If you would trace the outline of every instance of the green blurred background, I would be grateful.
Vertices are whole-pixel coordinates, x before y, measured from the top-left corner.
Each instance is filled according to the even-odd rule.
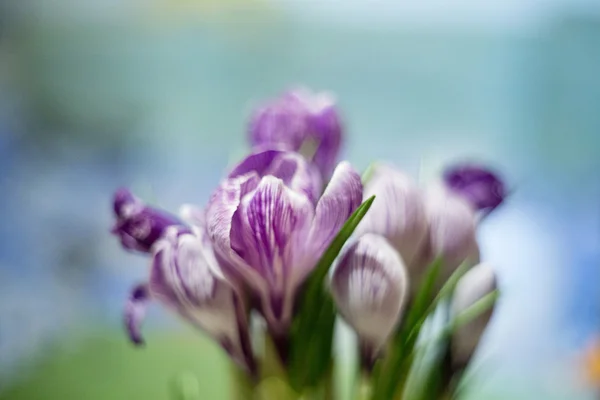
[[[203,205],[227,166],[244,153],[246,116],[256,102],[297,83],[336,92],[348,131],[344,157],[363,170],[373,160],[386,159],[427,180],[435,177],[446,163],[464,159],[484,160],[502,171],[514,192],[508,202],[481,227],[483,258],[498,266],[504,296],[478,358],[480,366],[470,399],[592,399],[597,388],[582,381],[580,356],[600,327],[600,180],[597,173],[600,167],[600,4],[595,1],[516,1],[492,2],[427,0],[423,2],[368,1],[98,0],[23,0],[0,2],[0,194],[0,379],[0,399],[168,399],[174,380],[191,375],[196,377],[200,399],[226,399],[229,392],[228,365],[218,348],[158,307],[152,307],[145,327],[148,345],[142,350],[130,347],[121,329],[121,312],[129,287],[147,277],[146,259],[123,252],[108,231],[111,225],[110,198],[115,187],[129,185],[141,196],[173,210],[186,201]],[[348,379],[352,371],[351,333],[340,333],[341,374]]]

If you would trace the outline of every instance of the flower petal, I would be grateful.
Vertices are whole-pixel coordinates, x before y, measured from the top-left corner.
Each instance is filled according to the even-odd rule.
[[[348,162],[341,162],[336,168],[333,174],[332,178],[320,199],[317,205],[315,219],[311,231],[309,243],[312,248],[311,253],[317,260],[327,248],[333,239],[339,232],[343,225],[360,204],[363,196],[363,189],[360,175],[354,170]]]
[[[382,235],[399,251],[404,261],[409,266],[420,252],[425,242],[428,226],[423,197],[418,187],[408,176],[392,167],[384,164],[379,164],[373,167],[371,177],[365,185],[364,199],[376,194],[376,198],[371,208],[357,228],[357,235],[370,232]]]
[[[182,220],[192,226],[200,227],[204,228],[206,226],[205,211],[202,209],[191,204],[185,204],[180,207],[179,214]]]
[[[252,146],[283,146],[287,149],[293,151],[298,150],[302,143],[304,136],[308,130],[308,113],[304,106],[295,98],[287,96],[283,96],[271,101],[261,108],[254,112],[249,123],[249,138]]]
[[[235,166],[229,174],[227,178],[234,178],[254,171],[260,177],[264,176],[273,163],[275,159],[281,155],[287,152],[283,150],[279,150],[269,149],[270,150],[259,151],[252,153]]]
[[[232,249],[232,234],[236,234],[232,228],[234,217],[241,203],[243,195],[255,189],[260,180],[255,172],[250,172],[243,175],[225,180],[212,195],[206,211],[206,231],[213,245],[215,255],[222,270],[229,280],[242,281],[256,291],[265,292],[266,287],[263,279],[256,271],[248,267],[244,260]]]
[[[295,191],[305,193],[311,201],[315,203],[321,194],[323,185],[321,176],[318,170],[308,163],[299,153],[285,152],[276,157],[264,175],[271,175],[276,177],[282,179],[286,186]]]
[[[251,173],[255,174],[259,177],[270,175],[274,176],[283,180],[285,184],[293,190],[305,193],[312,201],[316,202],[322,191],[322,179],[318,170],[307,162],[300,154],[288,151],[276,150],[272,150],[259,151],[252,154],[247,157],[236,166],[228,176],[232,178]]]
[[[499,176],[491,170],[483,166],[472,164],[455,165],[444,172],[444,182],[452,191],[466,199],[476,210],[481,210],[489,213],[499,206],[504,200],[506,196],[506,190],[503,182]]]
[[[265,176],[254,193],[245,197],[233,220],[233,228],[231,232],[231,246],[245,262],[248,267],[253,269],[262,277],[269,289],[270,303],[264,311],[268,318],[272,317],[276,319],[289,318],[291,307],[284,298],[294,289],[289,287],[291,269],[299,267],[298,263],[314,214],[313,206],[307,197],[286,187],[282,180],[271,176]]]
[[[399,320],[405,303],[408,290],[408,278],[405,265],[399,255],[384,237],[373,234],[365,234],[349,247],[342,256],[332,276],[332,292],[340,313],[357,332],[362,341],[368,343],[374,352],[381,347],[392,332]]]
[[[132,343],[139,346],[145,344],[141,333],[141,325],[145,316],[148,302],[150,298],[148,286],[145,284],[141,284],[134,287],[126,304],[124,312],[124,321],[127,332]]]
[[[253,368],[252,356],[247,352],[248,348],[244,343],[248,342],[248,330],[244,307],[241,297],[234,287],[214,273],[216,261],[212,250],[203,239],[199,230],[193,233],[179,232],[175,229],[171,229],[163,240],[157,244],[154,256],[149,286],[152,296],[164,305],[197,327],[204,331],[225,347],[235,360],[247,368]]]
[[[254,114],[249,127],[250,141],[254,148],[279,148],[299,152],[318,167],[320,174],[327,179],[331,174],[337,161],[342,141],[342,128],[336,105],[336,100],[330,93],[324,92],[315,93],[305,88],[297,88],[283,94],[278,98],[270,102]]]
[[[452,314],[456,315],[467,309],[488,294],[497,289],[497,282],[496,275],[492,267],[487,264],[479,264],[466,273],[458,283],[454,293],[451,305]],[[493,312],[492,308],[456,331],[452,338],[451,352],[452,356],[452,361],[455,367],[463,368],[466,367],[476,350],[492,316]]]
[[[146,205],[142,201],[137,198],[127,189],[122,188],[117,191],[114,196],[113,206],[117,220],[111,232],[119,237],[123,246],[127,249],[136,250],[142,252],[149,252],[154,243],[160,238],[168,227],[175,225],[182,226],[184,225],[177,217],[166,212]]]
[[[431,186],[427,192],[426,197],[426,211],[429,224],[428,249],[432,258],[443,256],[445,274],[449,274],[461,264],[472,256],[474,249],[478,249],[476,238],[476,216],[473,209],[462,199],[440,186]]]

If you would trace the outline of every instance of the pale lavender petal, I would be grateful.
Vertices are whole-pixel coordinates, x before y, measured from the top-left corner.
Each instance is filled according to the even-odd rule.
[[[431,185],[425,193],[425,200],[428,223],[428,234],[424,245],[413,261],[409,266],[411,281],[419,282],[428,265],[440,256],[443,261],[441,272],[436,286],[439,288],[461,264],[466,263],[472,266],[479,262],[479,248],[476,238],[476,219],[475,210],[461,198],[453,194],[441,185]]]
[[[245,193],[254,189],[261,179],[253,172],[228,179],[223,182],[211,196],[205,213],[206,221],[206,228],[209,235],[218,250],[229,252],[231,248],[230,240],[232,219],[240,204]]]
[[[243,281],[255,291],[265,292],[267,289],[263,279],[256,271],[249,267],[245,261],[235,252],[232,246],[232,236],[236,232],[231,228],[234,221],[234,216],[240,205],[245,192],[254,190],[258,184],[259,179],[255,172],[251,172],[244,175],[225,180],[212,195],[206,210],[206,230],[214,248],[215,255],[223,272],[230,280]]]
[[[473,249],[477,247],[476,236],[476,216],[473,209],[463,200],[442,187],[433,187],[428,190],[426,197],[426,210],[429,223],[429,245],[433,257],[443,256],[444,263],[457,267],[472,254]]]
[[[360,175],[356,172],[348,162],[341,162],[336,168],[333,174],[332,178],[319,201],[317,205],[315,219],[311,231],[309,243],[312,248],[309,253],[318,259],[329,245],[333,239],[339,232],[343,225],[361,203],[363,195],[363,189]]]
[[[399,251],[404,261],[408,265],[412,264],[421,251],[426,239],[428,224],[423,196],[419,188],[407,175],[392,167],[384,164],[378,164],[372,168],[370,178],[365,184],[364,200],[375,194],[376,198],[367,214],[357,228],[356,235],[370,232],[382,235]]]
[[[259,274],[269,287],[269,300],[263,298],[263,311],[268,319],[273,319],[272,323],[287,323],[292,309],[287,298],[294,289],[287,286],[290,281],[289,276],[294,268],[299,268],[298,259],[302,250],[301,244],[305,243],[314,213],[313,205],[304,194],[295,192],[284,185],[283,181],[272,176],[265,176],[262,180],[255,192],[245,198],[233,219],[231,234],[231,246],[248,266]]]
[[[452,313],[456,316],[474,304],[485,296],[497,289],[497,282],[496,275],[492,267],[486,264],[479,264],[466,273],[458,283],[453,296],[451,307]],[[451,347],[452,361],[455,367],[462,368],[466,367],[468,363],[474,354],[487,328],[493,313],[493,307],[456,331],[452,338]]]
[[[222,344],[237,362],[248,368],[252,368],[253,361],[244,344],[248,341],[248,330],[243,303],[239,294],[233,286],[215,273],[216,260],[212,250],[202,236],[202,232],[198,230],[191,234],[170,229],[164,238],[156,245],[149,286],[152,296],[167,307],[172,310]]]
[[[406,268],[400,256],[384,237],[373,234],[365,234],[345,250],[332,276],[332,293],[340,313],[349,324],[354,327],[361,340],[367,344],[370,349],[377,351],[385,342],[399,321],[405,304],[408,290],[408,278]]]
[[[126,304],[124,312],[124,323],[130,339],[132,343],[138,346],[143,345],[144,341],[141,332],[141,326],[146,313],[147,305],[150,299],[149,290],[147,284],[141,284],[134,287]]]

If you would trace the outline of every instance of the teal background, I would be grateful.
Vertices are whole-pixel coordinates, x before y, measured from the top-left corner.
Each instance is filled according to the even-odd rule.
[[[344,157],[363,170],[372,160],[389,160],[426,182],[436,178],[445,164],[464,159],[480,159],[501,170],[514,194],[481,228],[482,257],[497,266],[504,295],[478,358],[479,368],[470,399],[591,399],[596,389],[583,381],[581,354],[600,326],[600,178],[600,16],[597,2],[513,1],[480,4],[472,1],[405,3],[348,1],[247,3],[196,1],[26,1],[0,4],[0,278],[0,399],[168,399],[171,381],[187,371],[195,375],[203,398],[228,398],[227,364],[217,348],[157,306],[150,311],[145,329],[148,345],[143,351],[129,347],[121,328],[121,309],[130,287],[147,276],[146,259],[123,252],[108,231],[111,225],[110,198],[115,187],[129,185],[141,196],[173,210],[186,201],[203,205],[227,166],[245,153],[245,126],[251,105],[297,83],[336,92],[348,131]],[[350,354],[345,340],[339,352]]]

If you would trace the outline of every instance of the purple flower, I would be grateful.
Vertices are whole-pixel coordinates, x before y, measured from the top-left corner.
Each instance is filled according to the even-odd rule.
[[[219,342],[235,361],[252,372],[255,367],[249,340],[246,310],[242,298],[234,287],[222,277],[207,236],[199,229],[188,230],[176,225],[168,228],[163,238],[156,243],[152,251],[152,264],[149,282],[134,288],[125,308],[125,323],[132,342],[136,344],[143,344],[140,328],[145,312],[145,308],[150,299],[156,300]]]
[[[363,355],[372,359],[385,343],[399,321],[401,316],[408,292],[408,278],[406,268],[400,256],[384,237],[373,234],[365,234],[345,250],[332,276],[331,290],[339,311],[344,318],[356,331],[360,339]]]
[[[388,165],[378,164],[372,167],[365,186],[364,198],[375,194],[376,198],[370,210],[358,227],[356,232],[357,236],[367,233],[374,233],[384,236],[388,241],[400,254],[408,269],[411,282],[415,282],[411,290],[418,288],[418,283],[427,266],[438,257],[443,257],[443,266],[440,281],[444,281],[463,262],[468,259],[478,263],[478,246],[476,240],[476,218],[475,211],[464,199],[442,185],[434,185],[423,191],[405,174]]]
[[[454,316],[464,311],[490,293],[497,289],[497,282],[496,275],[492,267],[486,264],[479,264],[466,273],[461,279],[457,285],[452,300],[451,309]],[[454,367],[460,369],[465,368],[475,352],[492,316],[494,307],[482,314],[457,330],[452,337],[451,350],[452,360]]]
[[[288,92],[264,105],[253,113],[249,126],[249,137],[251,145],[256,148],[265,149],[282,149],[300,152],[316,165],[324,178],[329,178],[336,164],[342,141],[342,127],[334,99],[329,93],[313,93],[306,89],[301,88]]]
[[[260,302],[259,307],[273,332],[283,333],[289,326],[291,319],[293,300],[297,290],[349,216],[360,204],[362,197],[362,185],[359,176],[346,161],[338,165],[324,193],[320,195],[321,182],[318,175],[314,174],[304,158],[295,153],[271,150],[252,154],[239,164],[211,197],[206,213],[207,229],[224,273],[230,280],[239,281],[251,290]]]
[[[382,164],[378,164],[372,167],[368,180],[365,184],[364,199],[376,194],[376,198],[369,212],[360,223],[356,231],[357,236],[367,233],[374,233],[384,236],[400,254],[407,265],[411,265],[424,246],[428,228],[428,222],[426,216],[424,200],[421,192],[417,185],[406,175],[393,167]]]
[[[506,196],[506,190],[503,182],[497,174],[490,170],[482,166],[471,164],[464,164],[451,167],[444,173],[444,180],[447,186],[453,191],[465,198],[476,210],[480,210],[488,213],[492,211],[501,204]]]
[[[111,232],[119,237],[124,248],[144,252],[149,252],[154,243],[160,238],[168,227],[175,225],[183,226],[183,223],[175,216],[167,213],[161,210],[154,208],[148,206],[135,196],[128,189],[122,188],[117,190],[114,196],[113,208],[117,220]]]

